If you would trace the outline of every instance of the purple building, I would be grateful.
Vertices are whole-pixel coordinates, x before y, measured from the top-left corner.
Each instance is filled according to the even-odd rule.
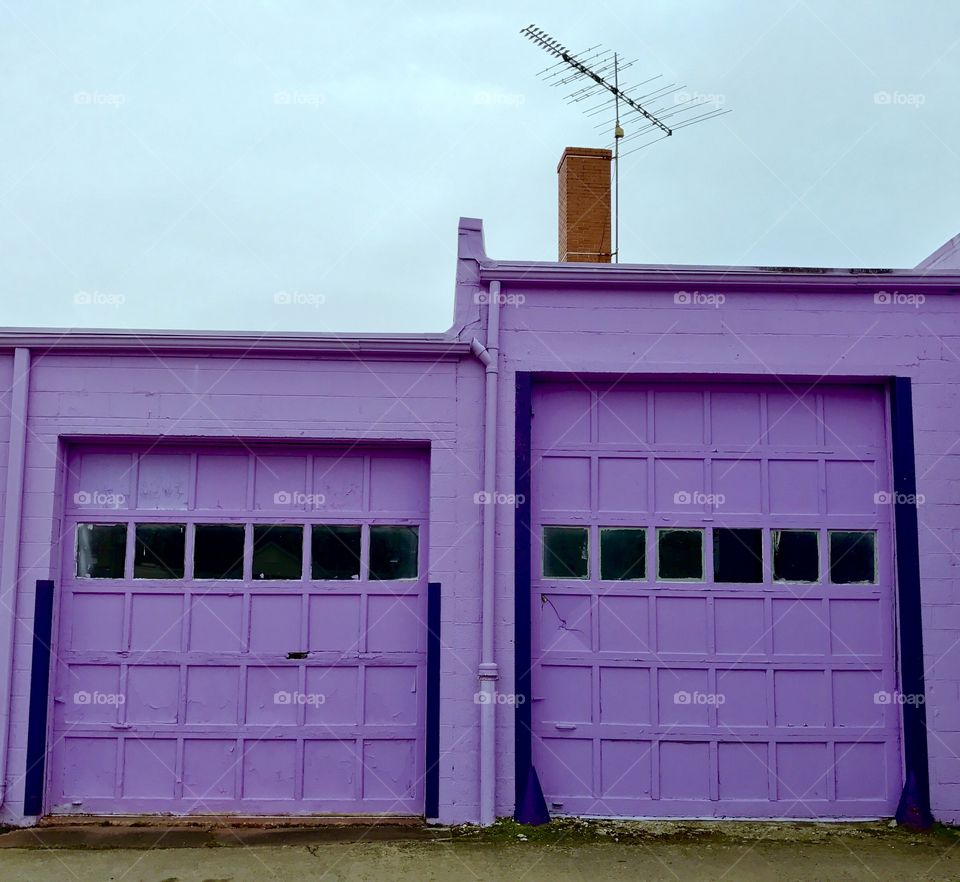
[[[960,822],[960,600],[956,570],[960,476],[960,239],[949,243],[913,270],[612,265],[603,152],[569,151],[561,165],[561,252],[580,262],[501,262],[486,257],[480,220],[461,219],[453,328],[444,335],[336,335],[5,330],[0,333],[0,773],[3,821],[22,824],[46,814],[388,814],[466,823],[531,810],[541,787],[550,814],[650,817],[868,818],[900,815]]]

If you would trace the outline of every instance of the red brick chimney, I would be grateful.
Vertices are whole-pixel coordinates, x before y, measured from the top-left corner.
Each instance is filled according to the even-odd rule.
[[[558,166],[559,200],[559,261],[610,263],[611,259],[611,169],[612,151],[605,149],[566,147]]]

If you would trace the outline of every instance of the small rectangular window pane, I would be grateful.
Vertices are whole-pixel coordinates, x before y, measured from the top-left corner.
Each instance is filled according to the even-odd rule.
[[[659,528],[657,532],[658,552],[658,578],[666,580],[703,580],[703,531],[699,529],[683,529]]]
[[[76,576],[82,578],[124,578],[127,524],[93,524],[85,523],[77,525],[77,547]]]
[[[351,580],[360,578],[361,530],[360,525],[313,525],[312,530],[312,579],[317,580]]]
[[[184,575],[185,545],[185,524],[136,524],[135,532],[134,578],[157,579],[182,579]]]
[[[370,527],[370,546],[369,579],[374,580],[416,579],[418,573],[418,555],[419,531],[417,526],[394,526],[378,525]]]
[[[245,530],[244,524],[199,524],[195,527],[194,550],[194,579],[238,580],[243,578],[243,565]]]
[[[645,578],[646,533],[645,529],[629,528],[602,528],[600,534],[600,556],[601,580],[640,580]]]
[[[291,580],[300,579],[302,575],[303,527],[299,525],[254,525],[253,561],[252,574],[254,579],[277,580]]]
[[[819,581],[819,539],[817,531],[793,530],[772,530],[772,574],[775,582],[815,583]]]
[[[543,531],[543,575],[547,578],[561,578],[584,579],[588,577],[589,568],[588,539],[588,529],[583,527],[544,526]]]
[[[714,528],[713,537],[714,581],[720,583],[761,583],[763,578],[762,530],[758,528]]]
[[[876,582],[875,532],[871,531],[831,531],[829,535],[830,553],[830,581],[834,584],[854,584],[861,583],[872,584]]]

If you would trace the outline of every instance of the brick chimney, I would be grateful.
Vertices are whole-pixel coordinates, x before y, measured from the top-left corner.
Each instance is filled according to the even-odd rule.
[[[612,151],[605,149],[566,147],[558,166],[559,202],[559,261],[609,263],[611,259],[611,170]]]

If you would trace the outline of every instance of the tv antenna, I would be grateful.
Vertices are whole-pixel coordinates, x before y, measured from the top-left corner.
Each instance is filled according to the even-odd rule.
[[[621,155],[626,156],[673,135],[679,129],[731,112],[719,106],[715,97],[684,92],[685,86],[675,83],[650,85],[663,77],[658,75],[624,87],[620,86],[620,73],[634,66],[638,60],[621,61],[618,53],[602,49],[599,44],[576,54],[543,30],[531,24],[520,32],[557,61],[537,74],[552,87],[573,89],[565,95],[566,102],[572,105],[587,102],[582,112],[591,117],[604,117],[593,128],[613,131],[614,191],[614,262],[619,262],[619,174],[620,144],[642,141]],[[636,130],[626,137],[621,121],[637,124]]]

